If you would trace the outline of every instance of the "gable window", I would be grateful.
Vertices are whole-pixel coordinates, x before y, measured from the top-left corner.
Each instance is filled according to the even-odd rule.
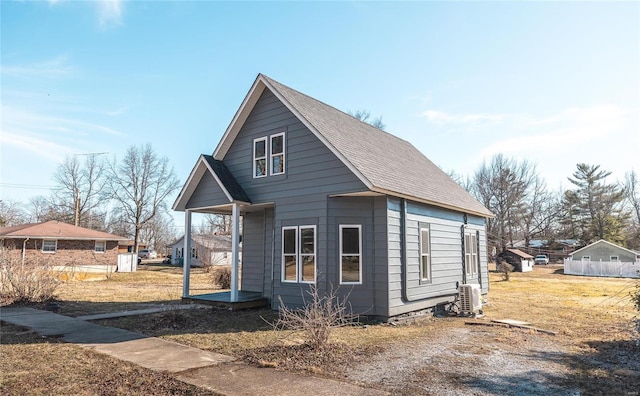
[[[270,157],[271,175],[275,175],[282,174],[285,172],[284,166],[285,162],[285,155],[284,140],[285,136],[284,132],[270,136]]]
[[[283,227],[282,240],[282,282],[290,282],[315,283],[316,243],[315,237],[316,233],[316,225],[308,225],[306,226],[295,226]]]
[[[619,261],[619,256],[617,255],[612,255],[614,256],[610,256],[610,261],[615,262]]]
[[[582,256],[581,261],[586,262],[590,261],[591,259],[591,257],[589,256]]]
[[[340,266],[340,284],[362,284],[362,248],[361,225],[339,225],[339,232]]]
[[[465,262],[466,272],[467,276],[473,277],[477,275],[478,271],[478,262],[477,239],[477,235],[476,231],[471,233],[466,233],[464,237],[465,251]]]
[[[42,252],[47,253],[55,253],[57,250],[57,240],[43,240],[42,251]]]
[[[95,246],[94,251],[97,253],[105,253],[106,251],[106,241],[95,241]]]
[[[431,279],[431,265],[430,242],[430,230],[428,226],[426,227],[420,227],[420,237],[419,241],[420,245],[420,276],[421,280],[427,280],[427,281]]]
[[[254,178],[264,177],[267,176],[267,137],[262,138],[254,139],[253,144],[253,174]]]

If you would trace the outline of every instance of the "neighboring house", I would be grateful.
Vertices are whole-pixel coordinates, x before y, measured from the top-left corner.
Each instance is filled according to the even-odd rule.
[[[534,264],[534,257],[520,250],[516,249],[507,249],[497,256],[514,266],[514,271],[521,272],[529,272],[533,270]]]
[[[532,239],[527,246],[524,240],[518,241],[513,243],[513,247],[531,255],[546,254],[549,258],[550,262],[567,258],[577,248],[577,240],[573,239],[552,240]]]
[[[0,240],[3,246],[13,251],[14,254],[25,258],[25,260],[42,259],[55,266],[90,265],[106,265],[113,266],[117,265],[119,241],[127,239],[120,236],[76,226],[52,220],[47,222],[26,224],[0,228]]]
[[[634,262],[640,260],[640,255],[633,251],[620,246],[602,239],[591,244],[572,252],[570,259],[578,261],[613,261]]]
[[[134,251],[134,241],[129,239],[130,240],[124,240],[119,242],[118,248],[118,252],[121,253],[133,253]],[[147,249],[147,244],[139,242],[138,245],[138,250]]]
[[[626,277],[639,277],[640,263],[640,253],[625,248],[602,239],[575,251],[564,262],[564,273],[569,274],[599,276]]]
[[[233,221],[232,241],[239,241],[238,220],[241,213],[243,234],[242,291],[255,292],[269,300],[272,308],[277,309],[281,301],[289,307],[301,307],[309,297],[306,293],[314,283],[322,295],[337,287],[340,295],[347,296],[353,312],[385,319],[414,311],[428,309],[453,301],[461,284],[480,284],[483,294],[488,292],[488,278],[485,221],[492,214],[411,144],[260,74],[255,81],[212,155],[200,156],[173,206],[173,210],[185,212],[185,229],[190,229],[192,212],[231,214]],[[237,301],[237,263],[233,260],[231,301]],[[188,266],[185,262],[185,281],[183,296],[188,297]]]
[[[231,236],[219,235],[193,235],[191,239],[191,253],[192,265],[196,266],[211,265],[230,265],[231,261],[232,251]],[[184,235],[170,246],[171,252],[171,263],[175,265],[183,265],[184,239]]]

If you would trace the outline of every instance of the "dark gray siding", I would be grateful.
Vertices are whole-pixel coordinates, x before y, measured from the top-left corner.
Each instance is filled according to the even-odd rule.
[[[209,171],[207,170],[201,179],[192,195],[187,203],[186,208],[197,208],[228,204],[229,200],[216,181]]]
[[[403,271],[401,208],[399,200],[389,199],[388,207],[389,261],[389,317],[420,309],[430,308],[443,301],[452,301],[457,293],[457,284],[463,283],[462,246],[462,232],[461,227],[464,223],[464,214],[410,202],[406,206],[405,230],[406,250],[406,264]],[[427,281],[420,280],[419,227],[428,224],[431,235],[431,279]],[[481,223],[480,218],[467,219],[466,231],[475,230],[480,231],[480,247],[479,256],[481,271],[480,277],[468,278],[466,283],[477,283],[482,278],[483,290],[487,291],[486,237],[483,226],[470,223]]]
[[[327,288],[338,286],[340,281],[339,230],[339,225],[360,225],[362,230],[362,285],[340,285],[338,293],[342,296],[349,295],[349,301],[354,313],[375,316],[387,317],[387,262],[386,249],[387,245],[386,232],[386,197],[336,197],[329,200],[329,213],[327,233]]]
[[[316,271],[318,279],[318,285],[322,290],[326,289],[327,263],[327,196],[335,194],[364,191],[367,189],[350,170],[269,91],[265,90],[253,109],[224,158],[224,163],[250,198],[253,203],[273,203],[274,207],[272,235],[263,234],[263,244],[271,243],[270,252],[273,256],[273,276],[272,307],[277,308],[279,295],[287,305],[298,306],[303,304],[303,290],[307,290],[309,286],[305,284],[289,283],[281,283],[281,226],[298,225],[316,225]],[[252,174],[253,148],[253,139],[271,135],[285,131],[285,174],[254,179]],[[251,230],[244,230],[246,238]]]
[[[245,213],[243,217],[242,266],[241,289],[247,291],[263,292],[263,278],[267,261],[265,255],[264,242],[265,244],[265,211]]]

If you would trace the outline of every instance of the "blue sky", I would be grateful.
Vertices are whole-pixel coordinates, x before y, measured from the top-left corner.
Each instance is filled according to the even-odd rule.
[[[640,169],[640,2],[205,2],[77,1],[23,2],[1,1],[1,127],[0,198],[27,201],[30,196],[48,194],[53,170],[69,154],[107,152],[109,157],[121,156],[129,145],[151,142],[158,153],[169,157],[181,182],[186,179],[200,153],[211,154],[258,73],[262,73],[344,111],[363,109],[383,118],[387,131],[414,143],[426,156],[446,170],[469,176],[482,162],[497,153],[534,162],[551,188],[569,187],[566,181],[579,161],[599,165],[613,172],[613,179],[622,179],[627,171]]]

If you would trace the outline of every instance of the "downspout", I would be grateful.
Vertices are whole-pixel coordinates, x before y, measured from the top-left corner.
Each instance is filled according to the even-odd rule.
[[[25,260],[26,254],[26,244],[29,239],[28,237],[24,240],[23,244],[22,253],[22,267],[24,267]]]
[[[402,282],[401,295],[401,299],[404,304],[411,301],[408,297],[407,291],[408,289],[407,268],[407,257],[406,234],[406,201],[403,197],[401,200],[400,217],[400,241],[401,247],[400,251],[401,273]]]
[[[476,230],[476,247],[477,251],[478,269],[478,280],[481,291],[482,289],[482,270],[483,266],[481,264],[480,243],[480,232]]]

